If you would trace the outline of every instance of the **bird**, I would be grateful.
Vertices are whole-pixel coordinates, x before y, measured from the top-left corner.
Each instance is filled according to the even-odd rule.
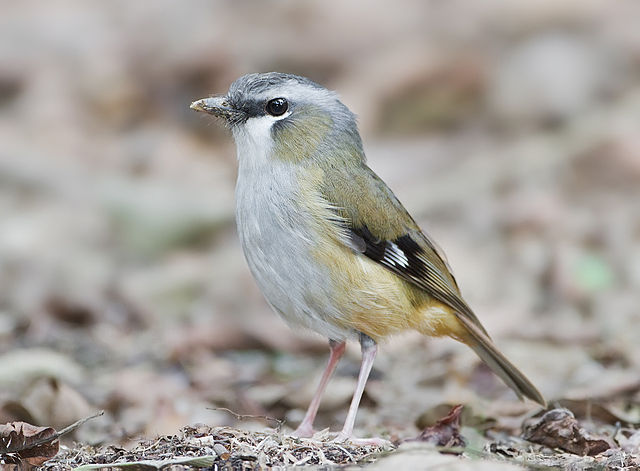
[[[368,166],[355,116],[334,92],[305,77],[276,72],[246,74],[234,81],[226,94],[195,100],[190,108],[220,118],[230,130],[236,145],[238,165],[235,214],[239,239],[251,273],[270,306],[291,326],[308,328],[329,340],[330,356],[316,392],[302,421],[293,435],[307,438],[314,433],[313,425],[323,393],[345,349],[347,340],[357,339],[361,345],[362,361],[354,393],[342,430],[334,438],[335,442],[372,443],[352,436],[361,398],[376,356],[378,343],[393,334],[411,330],[433,337],[448,336],[469,346],[521,400],[526,397],[545,407],[543,395],[498,349],[462,295],[444,253],[429,235],[421,229],[383,180]]]

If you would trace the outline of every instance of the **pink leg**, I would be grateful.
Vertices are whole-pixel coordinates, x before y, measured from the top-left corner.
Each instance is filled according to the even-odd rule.
[[[377,352],[377,345],[374,340],[364,334],[360,334],[360,340],[362,351],[362,362],[357,384],[342,432],[333,440],[339,442],[350,441],[367,445],[381,445],[385,441],[380,439],[362,440],[354,440],[352,436],[356,416],[366,383],[373,365],[374,360]]]
[[[292,435],[299,437],[310,437],[314,435],[313,425],[320,403],[322,396],[331,377],[340,359],[344,353],[346,346],[346,341],[338,342],[330,340],[330,357],[317,390],[310,404],[303,420]]]

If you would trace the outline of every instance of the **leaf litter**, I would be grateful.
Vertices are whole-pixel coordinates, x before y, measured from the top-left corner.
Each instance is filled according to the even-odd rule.
[[[177,434],[161,437],[155,440],[142,440],[129,450],[112,446],[99,447],[81,446],[63,449],[59,456],[43,465],[41,469],[55,471],[84,467],[81,469],[96,469],[88,465],[101,464],[105,469],[114,466],[131,468],[137,462],[142,467],[159,469],[166,466],[205,467],[237,470],[270,469],[274,467],[288,467],[317,465],[328,469],[341,465],[366,463],[381,452],[381,448],[356,446],[327,442],[330,436],[327,430],[319,432],[312,438],[294,438],[275,431],[265,432],[254,432],[226,427],[211,427],[204,425],[183,427]],[[185,461],[176,462],[176,458],[185,459],[196,457],[214,457],[212,462],[200,463]]]
[[[0,422],[22,421],[56,428],[83,416],[86,407],[107,409],[104,419],[76,431],[72,438],[85,445],[62,442],[59,454],[42,466],[67,470],[79,464],[163,460],[200,453],[171,443],[180,426],[202,422],[223,427],[236,438],[208,445],[214,435],[200,436],[200,446],[217,449],[229,467],[252,469],[262,461],[313,466],[323,461],[353,463],[376,458],[378,469],[444,465],[454,470],[552,466],[571,469],[638,469],[640,448],[640,344],[637,340],[640,251],[638,192],[640,185],[637,70],[624,65],[638,62],[634,3],[557,6],[559,2],[504,4],[500,2],[465,5],[465,29],[448,25],[460,19],[448,7],[429,10],[436,28],[393,21],[395,15],[424,15],[422,2],[357,9],[368,21],[343,21],[350,13],[333,2],[311,2],[304,12],[291,5],[253,5],[258,23],[247,21],[246,9],[231,2],[217,16],[240,37],[250,37],[259,27],[281,31],[283,18],[327,17],[338,27],[338,48],[294,66],[306,74],[336,84],[362,116],[362,130],[374,135],[377,116],[388,116],[389,103],[416,112],[433,109],[433,97],[454,92],[461,76],[472,77],[473,99],[488,106],[471,107],[469,116],[410,139],[403,133],[368,141],[368,159],[422,224],[444,245],[465,293],[509,358],[525,368],[555,408],[568,408],[576,419],[542,420],[544,413],[518,402],[461,345],[402,336],[383,347],[375,364],[384,381],[371,378],[357,422],[362,432],[404,438],[436,425],[454,404],[464,403],[458,434],[468,442],[461,456],[441,455],[435,445],[403,442],[392,455],[361,455],[358,448],[309,443],[309,453],[297,454],[302,442],[264,431],[265,422],[240,422],[210,408],[219,407],[299,421],[309,400],[299,387],[313,382],[325,360],[326,340],[302,337],[275,320],[252,282],[232,228],[234,167],[230,139],[182,111],[188,98],[223,89],[242,70],[277,64],[327,42],[325,27],[286,44],[265,33],[261,55],[233,41],[209,51],[203,65],[203,34],[213,34],[208,8],[196,2],[168,4],[158,12],[106,2],[91,4],[73,1],[67,5],[14,2],[2,18],[17,27],[1,28],[7,70],[0,74],[2,140],[0,200]],[[511,59],[533,71],[558,72],[530,51],[555,52],[572,49],[581,73],[571,75],[571,59],[559,73],[569,78],[538,89],[542,97],[572,97],[583,103],[559,118],[545,115],[544,98],[524,92],[541,74],[513,75]],[[319,427],[338,424],[344,417],[360,357],[346,355],[318,415]],[[382,61],[378,47],[397,22],[404,42],[427,48],[387,48]],[[159,447],[132,456],[142,437],[158,437]],[[605,76],[616,78],[592,94],[581,92]],[[441,119],[464,108],[452,100],[441,109]],[[515,97],[527,99],[511,118],[507,110]],[[153,33],[154,54],[148,54],[149,41],[140,41],[140,31]],[[611,446],[597,455],[590,444],[604,439]],[[33,41],[15,41],[15,31],[28,31]],[[149,97],[162,97],[162,104],[149,113]],[[523,439],[523,425],[541,443]],[[416,84],[430,93],[416,101]],[[459,45],[434,56],[443,43]],[[190,28],[182,28],[176,18],[190,18]],[[504,31],[527,32],[518,41]],[[44,96],[63,106],[42,106]],[[109,19],[128,18],[114,29]],[[68,63],[83,63],[80,75]]]
[[[13,422],[5,424],[0,424],[0,465],[3,465],[2,469],[30,469],[41,465],[51,458],[55,457],[59,450],[59,438],[73,431],[86,422],[96,417],[103,415],[103,411],[80,420],[57,432],[53,427],[41,427],[23,422]]]
[[[417,463],[447,466],[461,470],[490,469],[538,469],[557,468],[593,470],[600,469],[629,470],[640,465],[637,452],[640,441],[640,432],[629,429],[619,429],[608,436],[603,433],[595,435],[585,429],[569,410],[553,409],[527,421],[520,435],[488,428],[486,436],[461,423],[463,407],[458,404],[434,424],[425,428],[416,438],[402,440],[395,438],[393,448],[335,443],[330,440],[333,436],[328,429],[318,432],[311,438],[292,437],[283,432],[281,423],[277,428],[259,432],[228,427],[213,427],[201,424],[184,427],[176,434],[162,436],[154,440],[140,440],[125,448],[112,445],[96,447],[80,444],[70,447],[62,446],[58,455],[42,464],[41,469],[51,471],[87,470],[108,468],[137,470],[180,469],[260,470],[267,469],[349,469],[375,464],[372,469],[398,466],[407,469]],[[453,461],[442,456],[458,457]],[[237,415],[241,420],[252,417]]]

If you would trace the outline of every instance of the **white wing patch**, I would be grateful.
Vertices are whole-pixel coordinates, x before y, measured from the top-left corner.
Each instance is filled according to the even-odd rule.
[[[409,266],[409,261],[405,253],[396,244],[392,242],[388,242],[386,249],[385,247],[384,259],[393,265],[398,265],[405,268]]]

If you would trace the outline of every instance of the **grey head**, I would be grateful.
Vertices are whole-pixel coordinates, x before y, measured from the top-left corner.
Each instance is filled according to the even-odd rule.
[[[250,146],[270,147],[277,145],[282,153],[305,157],[320,151],[332,142],[348,142],[361,153],[361,142],[354,115],[339,99],[336,93],[327,89],[307,78],[296,75],[274,72],[243,75],[232,83],[226,95],[207,98],[195,101],[191,105],[192,109],[210,114],[223,120],[232,130],[240,155],[243,147]]]

